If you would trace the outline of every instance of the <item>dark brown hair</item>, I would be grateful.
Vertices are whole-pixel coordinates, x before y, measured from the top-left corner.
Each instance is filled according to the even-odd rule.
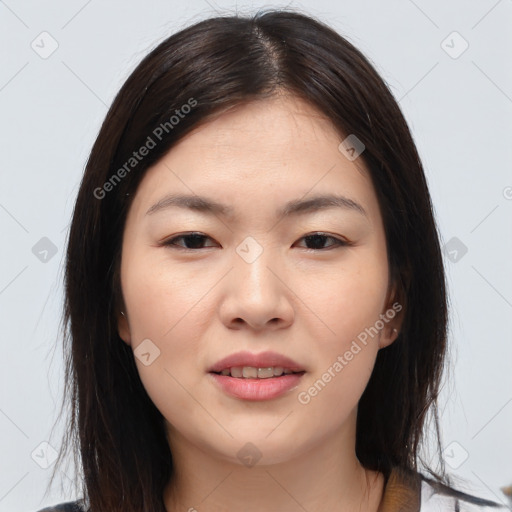
[[[237,105],[286,92],[305,100],[330,119],[342,137],[354,133],[366,146],[361,157],[376,189],[385,228],[391,280],[397,285],[397,299],[403,306],[403,325],[397,340],[379,351],[373,373],[359,403],[355,453],[364,467],[389,475],[394,466],[417,472],[418,454],[429,410],[432,414],[440,453],[437,402],[447,346],[447,304],[443,261],[428,188],[419,155],[398,104],[370,62],[352,44],[323,23],[296,11],[270,10],[251,16],[221,16],[201,21],[167,38],[147,55],[126,80],[108,112],[89,157],[76,202],[69,236],[65,278],[65,331],[66,385],[63,406],[70,405],[70,421],[58,461],[72,447],[76,466],[84,472],[81,492],[90,503],[91,511],[164,512],[163,491],[174,471],[162,416],[145,391],[138,374],[131,348],[120,340],[117,329],[117,316],[122,303],[119,270],[124,223],[131,201],[146,170],[166,154],[178,140],[207,119]],[[162,125],[156,145],[134,165],[125,165]],[[448,483],[440,456],[440,474],[428,469],[438,482]],[[187,104],[192,106],[176,123],[176,110]]]

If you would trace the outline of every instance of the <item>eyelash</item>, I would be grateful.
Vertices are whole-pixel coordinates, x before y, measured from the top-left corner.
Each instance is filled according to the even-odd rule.
[[[163,241],[160,245],[178,249],[179,250],[195,252],[203,248],[198,248],[194,249],[180,246],[174,243],[176,240],[190,238],[195,238],[196,240],[199,238],[211,238],[201,233],[195,232],[177,236]],[[314,249],[306,249],[309,251],[325,251],[333,248],[352,245],[352,243],[324,233],[322,232],[316,232],[304,236],[299,239],[300,240],[312,237],[322,237],[326,239],[334,240],[334,244],[326,248]]]

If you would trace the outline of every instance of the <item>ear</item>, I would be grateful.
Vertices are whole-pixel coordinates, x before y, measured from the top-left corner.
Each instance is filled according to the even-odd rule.
[[[119,311],[117,319],[118,331],[120,337],[127,345],[131,345],[131,334],[128,320],[127,313],[123,311]]]
[[[396,340],[400,333],[402,327],[404,316],[404,307],[402,298],[402,294],[398,292],[398,288],[395,282],[391,287],[387,297],[386,304],[381,316],[384,326],[380,333],[379,340],[379,349],[384,348],[392,344]]]

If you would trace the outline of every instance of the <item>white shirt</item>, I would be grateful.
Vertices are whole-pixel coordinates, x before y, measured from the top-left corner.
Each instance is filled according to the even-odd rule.
[[[474,504],[459,498],[438,493],[427,481],[422,480],[421,497],[421,505],[420,512],[448,512],[452,511],[463,512],[477,512],[481,511],[486,512],[501,512],[508,510],[506,505],[502,507],[493,507]],[[464,489],[460,489],[469,494],[486,499],[489,499],[498,503],[500,502],[496,496],[491,496],[487,493],[483,494],[478,491],[474,492]],[[506,503],[505,496],[501,493],[501,502]]]

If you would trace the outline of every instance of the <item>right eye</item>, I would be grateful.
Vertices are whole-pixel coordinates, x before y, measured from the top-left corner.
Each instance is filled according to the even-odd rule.
[[[211,238],[201,233],[193,232],[195,233],[191,233],[180,235],[166,240],[160,245],[187,250],[192,250],[201,249],[200,245],[201,246],[205,239],[211,239]],[[179,240],[184,240],[186,245],[190,245],[190,247],[183,247],[175,242]]]

